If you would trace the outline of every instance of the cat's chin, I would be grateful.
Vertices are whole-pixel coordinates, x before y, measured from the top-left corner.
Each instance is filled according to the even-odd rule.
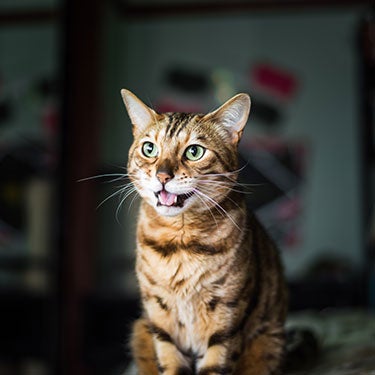
[[[184,212],[186,208],[184,207],[179,207],[173,206],[167,207],[169,206],[163,206],[159,205],[155,207],[155,209],[158,214],[162,216],[171,217],[176,216]]]
[[[179,215],[186,211],[191,205],[191,204],[194,199],[190,197],[190,198],[186,200],[181,204],[176,204],[169,206],[160,204],[160,203],[159,199],[154,206],[154,208],[158,214],[162,216],[171,217]]]

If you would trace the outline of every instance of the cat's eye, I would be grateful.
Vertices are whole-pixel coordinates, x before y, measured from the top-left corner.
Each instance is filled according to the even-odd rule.
[[[205,148],[201,146],[197,145],[191,145],[186,149],[185,154],[184,154],[187,159],[191,161],[196,161],[202,158],[205,152]]]
[[[145,142],[142,147],[142,152],[145,156],[149,158],[153,158],[157,156],[158,154],[158,150],[156,145],[151,142]]]

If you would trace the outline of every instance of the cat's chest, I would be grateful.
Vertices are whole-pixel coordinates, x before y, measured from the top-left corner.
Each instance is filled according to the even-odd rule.
[[[145,309],[148,315],[152,320],[161,324],[163,329],[170,333],[178,343],[185,348],[203,348],[204,342],[201,338],[207,330],[212,314],[209,307],[209,303],[217,291],[217,287],[214,283],[220,273],[220,265],[223,261],[220,256],[209,259],[189,254],[176,254],[167,258],[161,258],[145,250],[137,261],[137,268],[140,285],[143,296]]]
[[[209,324],[210,319],[208,315],[207,305],[204,300],[204,296],[197,294],[193,294],[188,296],[180,298],[173,310],[171,316],[175,323],[174,328],[171,329],[172,335],[180,347],[188,351],[194,347],[195,354],[203,353],[206,350],[207,338],[206,332],[208,332]]]
[[[212,272],[212,268],[216,263],[213,259],[210,261],[205,260],[203,255],[190,254],[186,252],[177,250],[175,254],[164,256],[154,252],[153,250],[147,249],[141,247],[137,259],[137,268],[138,276],[141,286],[159,291],[168,295],[182,297],[187,296],[192,297],[196,294],[200,294],[203,285],[209,278]]]

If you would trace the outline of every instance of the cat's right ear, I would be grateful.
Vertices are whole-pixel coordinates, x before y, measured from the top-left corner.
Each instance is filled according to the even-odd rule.
[[[133,135],[136,136],[143,132],[152,122],[154,122],[158,114],[150,108],[141,101],[138,97],[128,90],[122,88],[121,95],[129,116],[133,126]]]
[[[220,107],[216,110],[204,116],[204,119],[213,121],[222,126],[226,131],[229,136],[230,141],[234,144],[238,144],[239,141],[242,135],[243,129],[247,122],[250,110],[251,105],[251,101],[249,95],[244,93],[240,93],[231,98]]]

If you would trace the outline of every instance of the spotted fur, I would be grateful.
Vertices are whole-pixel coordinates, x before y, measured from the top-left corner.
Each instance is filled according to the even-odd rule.
[[[287,307],[287,294],[277,249],[253,215],[247,212],[244,198],[237,180],[238,174],[237,147],[250,110],[250,98],[244,93],[232,98],[217,110],[206,115],[175,113],[158,114],[143,103],[131,92],[122,89],[123,99],[133,125],[134,142],[129,151],[128,173],[142,199],[137,228],[137,254],[136,267],[143,307],[143,315],[134,325],[131,343],[133,355],[140,375],[270,375],[279,373],[284,351],[284,333],[283,326]],[[196,160],[189,160],[188,147],[194,159],[203,149],[203,156]]]

